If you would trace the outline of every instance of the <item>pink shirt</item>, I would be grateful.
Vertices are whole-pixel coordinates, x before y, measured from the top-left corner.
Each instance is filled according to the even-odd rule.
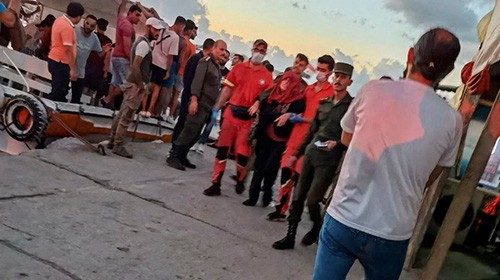
[[[118,17],[117,24],[115,42],[115,47],[113,52],[112,57],[120,57],[129,59],[130,57],[126,55],[124,43],[124,38],[126,37],[130,38],[131,44],[135,39],[135,31],[133,26],[131,22],[127,19],[126,15],[121,15]]]

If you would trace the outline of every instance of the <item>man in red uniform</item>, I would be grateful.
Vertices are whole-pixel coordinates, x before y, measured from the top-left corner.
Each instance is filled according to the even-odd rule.
[[[273,79],[271,73],[261,64],[266,54],[268,45],[264,40],[258,39],[253,44],[251,60],[235,65],[232,69],[224,81],[224,87],[218,102],[215,107],[214,112],[228,101],[228,106],[224,113],[224,121],[221,128],[217,144],[218,150],[216,155],[212,179],[212,185],[203,192],[208,196],[215,196],[220,195],[220,186],[222,177],[225,169],[229,148],[234,144],[234,151],[236,155],[237,171],[237,176],[236,193],[241,194],[244,190],[245,169],[251,150],[249,146],[248,141],[254,117],[259,107],[259,103],[258,99],[261,92],[269,88],[273,85]]]
[[[296,123],[288,140],[286,149],[282,156],[281,165],[281,186],[278,192],[276,210],[268,215],[268,219],[272,221],[279,220],[284,220],[290,203],[291,194],[300,174],[302,165],[302,157],[294,162],[294,155],[297,150],[308,133],[311,121],[313,120],[321,100],[329,98],[334,95],[334,89],[331,83],[327,80],[332,73],[335,63],[334,59],[329,55],[323,55],[318,60],[316,81],[314,84],[307,86],[304,93],[306,106],[303,116],[287,114],[283,115],[284,120],[279,120],[284,122],[289,118],[291,122]]]

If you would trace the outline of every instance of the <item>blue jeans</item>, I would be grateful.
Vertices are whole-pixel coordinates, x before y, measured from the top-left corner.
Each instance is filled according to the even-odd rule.
[[[334,279],[345,279],[348,272],[357,258],[365,270],[365,279],[398,279],[402,270],[409,240],[399,241],[389,240],[374,236],[347,226],[337,221],[327,213],[324,219],[323,226],[320,233],[320,238],[318,247],[313,275],[313,280]]]
[[[197,143],[202,144],[206,144],[210,135],[212,129],[216,122],[216,118],[212,121],[210,117],[209,117],[206,124],[204,129],[200,136],[200,137]]]

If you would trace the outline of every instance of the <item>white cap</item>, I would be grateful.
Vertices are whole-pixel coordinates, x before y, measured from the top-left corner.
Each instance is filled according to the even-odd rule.
[[[145,25],[147,26],[151,26],[156,29],[161,30],[161,29],[165,29],[165,24],[160,20],[154,17],[151,17],[147,19]]]

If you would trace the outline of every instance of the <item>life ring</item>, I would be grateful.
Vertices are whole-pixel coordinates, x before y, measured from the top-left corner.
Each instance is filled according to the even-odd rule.
[[[3,111],[3,125],[7,133],[16,140],[23,142],[33,140],[39,140],[43,134],[48,125],[48,116],[46,108],[40,100],[33,96],[29,95],[16,95],[8,101]]]

